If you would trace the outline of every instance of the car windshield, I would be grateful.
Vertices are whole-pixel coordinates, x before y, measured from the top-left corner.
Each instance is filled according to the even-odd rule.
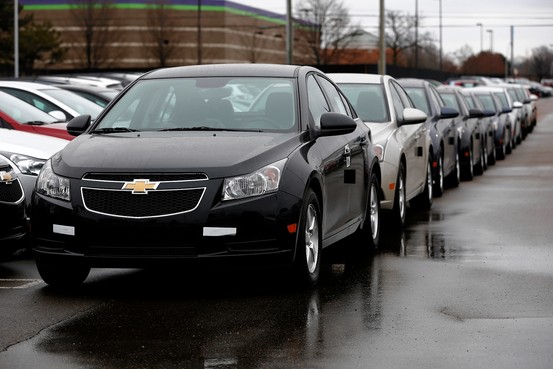
[[[2,110],[13,119],[23,124],[39,122],[45,124],[56,122],[58,120],[47,113],[42,111],[30,104],[6,93],[0,92],[0,105]]]
[[[92,119],[95,119],[102,110],[102,108],[96,104],[70,91],[59,88],[57,89],[41,89],[40,91],[62,102],[76,111],[80,114],[85,115],[90,115]]]
[[[390,120],[383,87],[381,84],[345,84],[338,84],[348,99],[353,105],[357,113],[362,120],[366,122],[374,122],[378,123],[385,122],[389,122]]]
[[[95,132],[107,132],[112,128],[139,131],[220,130],[287,132],[297,131],[297,99],[293,79],[260,77],[201,77],[199,78],[173,78],[146,80],[139,81],[123,95],[119,101],[108,111],[95,128]]]
[[[495,112],[496,110],[496,108],[494,104],[493,99],[491,94],[478,94],[477,97],[478,99],[484,107],[486,109],[491,110]]]

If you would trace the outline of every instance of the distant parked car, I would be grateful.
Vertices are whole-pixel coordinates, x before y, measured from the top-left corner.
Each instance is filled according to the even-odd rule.
[[[81,84],[63,84],[54,86],[70,91],[87,99],[93,102],[103,108],[110,102],[115,98],[120,91],[110,88],[83,85]]]
[[[0,252],[0,256],[10,255],[20,247],[17,242],[25,237],[28,232],[28,225],[25,201],[25,193],[19,177],[19,173],[16,167],[11,164],[4,156],[0,155]]]
[[[382,191],[381,208],[391,213],[393,221],[402,226],[405,221],[407,205],[409,201],[429,209],[432,203],[432,176],[430,146],[430,140],[426,132],[427,127],[423,123],[427,118],[426,114],[420,110],[415,108],[412,102],[404,90],[394,78],[388,75],[345,73],[328,73],[327,75],[336,82],[353,105],[361,119],[371,130],[372,136],[381,165],[382,178],[381,183]]]
[[[446,105],[435,86],[426,80],[414,78],[397,79],[408,94],[416,107],[426,113],[428,117],[425,123],[431,142],[432,165],[433,171],[434,194],[437,198],[443,194],[446,180],[454,184],[459,183],[460,179],[460,165],[458,145],[459,143],[457,130],[455,124],[455,118],[460,114],[457,110]]]
[[[23,186],[25,193],[26,204],[29,205],[37,177],[47,159],[67,145],[70,141],[64,139],[28,132],[0,128],[0,154],[9,160],[20,172],[19,178]]]
[[[484,112],[480,109],[470,107],[462,93],[463,88],[456,86],[442,86],[437,88],[447,106],[454,108],[461,113],[455,120],[460,139],[459,146],[459,152],[461,171],[461,177],[465,180],[472,180],[475,173],[478,175],[483,174],[485,169],[487,160],[487,139],[486,134],[488,123],[484,121]],[[493,161],[495,161],[495,146],[492,135],[490,142],[493,147]]]
[[[464,92],[468,99],[473,98],[476,106],[481,107],[494,113],[492,119],[496,128],[494,138],[494,142],[496,150],[497,159],[503,159],[512,152],[512,147],[513,137],[516,127],[516,111],[513,115],[513,104],[504,88],[491,86],[480,86],[473,89],[466,89]]]
[[[69,140],[75,138],[67,132],[67,122],[59,122],[56,118],[13,96],[0,91],[0,128],[4,128],[30,132],[31,133],[43,134]]]
[[[16,97],[48,113],[56,112],[55,115],[59,120],[69,120],[80,115],[90,115],[94,120],[103,108],[92,102],[72,92],[53,86],[40,83],[17,81],[0,81],[0,90]],[[60,117],[59,111],[63,113]]]

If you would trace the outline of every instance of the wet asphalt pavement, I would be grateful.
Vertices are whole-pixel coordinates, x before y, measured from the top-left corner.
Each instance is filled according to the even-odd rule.
[[[538,101],[540,117],[534,132],[507,157],[470,182],[462,182],[459,188],[447,189],[443,197],[435,200],[431,212],[410,212],[404,233],[389,231],[383,235],[382,249],[375,255],[349,255],[334,248],[324,252],[325,267],[319,287],[309,292],[294,289],[282,270],[194,270],[177,272],[95,269],[79,291],[63,293],[54,291],[41,282],[33,262],[22,257],[0,263],[0,369],[133,368],[484,368],[553,369],[553,98]]]

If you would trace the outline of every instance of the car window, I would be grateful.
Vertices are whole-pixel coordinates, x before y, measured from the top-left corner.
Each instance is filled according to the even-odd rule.
[[[480,101],[484,108],[489,110],[496,111],[496,108],[493,101],[491,94],[480,94],[476,95],[476,96],[479,101]]]
[[[338,91],[333,84],[324,78],[317,78],[321,86],[326,93],[329,99],[333,111],[348,115],[348,110],[345,105]]]
[[[41,92],[50,96],[63,103],[76,111],[80,114],[85,115],[83,114],[91,115],[91,119],[95,119],[99,113],[104,109],[89,100],[82,97],[70,91],[62,89],[41,89]]]
[[[464,98],[465,96],[465,101],[466,101],[468,106],[470,109],[474,109],[478,108],[474,100],[474,98],[473,96],[466,93],[463,93]]]
[[[440,94],[446,106],[454,108],[458,110],[459,112],[460,108],[454,93],[445,92],[441,91]]]
[[[503,109],[504,108],[510,108],[508,99],[504,92],[495,92],[494,94],[499,101]]]
[[[423,88],[417,87],[404,87],[405,91],[406,91],[413,102],[416,108],[421,110],[429,116],[431,115],[430,108]]]
[[[340,88],[354,107],[356,112],[363,121],[370,122],[387,122],[390,120],[383,87],[381,84],[357,83],[339,83]]]
[[[320,117],[325,113],[331,111],[330,107],[327,102],[323,92],[321,88],[315,79],[316,78],[312,75],[307,78],[308,101],[309,103],[309,111],[316,127],[320,127]]]

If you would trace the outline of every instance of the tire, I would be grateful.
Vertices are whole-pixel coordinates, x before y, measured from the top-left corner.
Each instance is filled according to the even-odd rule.
[[[297,239],[296,250],[294,261],[294,270],[301,284],[306,287],[312,287],[316,285],[319,279],[321,265],[322,247],[322,217],[318,198],[312,189],[308,189],[300,215],[299,231]]]
[[[481,146],[480,149],[480,157],[479,161],[474,167],[474,174],[478,175],[482,175],[484,173],[486,166],[486,160],[485,162],[486,153],[485,148]]]
[[[432,164],[432,160],[430,156],[427,164],[425,185],[422,193],[416,196],[413,200],[415,206],[421,209],[427,210],[432,207],[433,197],[433,187]]]
[[[403,228],[406,218],[406,209],[407,205],[406,200],[405,174],[405,169],[403,163],[400,163],[398,170],[398,174],[396,182],[395,191],[395,196],[394,203],[391,216],[394,223]]]
[[[36,260],[37,269],[44,282],[53,287],[65,289],[77,287],[85,281],[89,274],[91,269],[90,267],[79,263],[74,263],[70,265],[50,263],[45,263],[40,260]]]
[[[380,185],[378,180],[376,174],[372,173],[371,176],[369,192],[369,204],[363,227],[363,233],[368,236],[369,243],[369,247],[374,250],[378,249],[380,237],[381,222],[380,213]]]
[[[455,161],[456,159],[455,167],[454,171],[450,174],[448,178],[448,182],[449,186],[454,187],[458,187],[460,183],[461,179],[461,178],[460,157],[458,151],[456,154]]]
[[[496,148],[494,143],[492,146],[492,152],[488,154],[488,165],[495,165],[497,160],[497,153]]]
[[[443,159],[441,155],[438,158],[436,172],[436,177],[434,181],[433,190],[435,198],[436,197],[440,197],[443,195],[444,191],[444,176]]]

